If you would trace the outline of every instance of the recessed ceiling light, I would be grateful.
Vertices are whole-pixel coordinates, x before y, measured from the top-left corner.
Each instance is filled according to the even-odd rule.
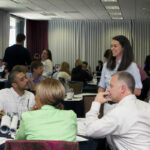
[[[40,14],[44,15],[45,16],[58,16],[56,14],[48,12],[41,12]]]
[[[115,9],[119,10],[120,9],[119,6],[105,6],[105,7],[108,11],[110,9],[115,10]]]
[[[100,0],[103,2],[117,2],[117,0]]]
[[[122,15],[121,12],[111,12],[108,14],[113,15],[118,15],[116,16]]]
[[[117,20],[123,20],[123,17],[112,17],[112,19]]]

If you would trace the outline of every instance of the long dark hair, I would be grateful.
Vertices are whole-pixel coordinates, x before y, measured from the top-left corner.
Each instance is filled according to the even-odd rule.
[[[127,69],[132,62],[134,61],[134,57],[132,47],[129,40],[127,39],[128,38],[122,35],[119,35],[114,37],[111,39],[118,41],[120,43],[124,50],[123,49],[123,54],[121,62],[118,68],[118,71],[122,71]],[[107,67],[108,69],[113,70],[116,66],[116,57],[113,57],[113,56],[108,60]]]
[[[49,59],[52,61],[52,55],[50,50],[48,49],[46,49],[48,58]]]

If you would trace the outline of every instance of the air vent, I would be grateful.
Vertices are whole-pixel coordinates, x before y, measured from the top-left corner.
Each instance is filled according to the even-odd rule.
[[[56,14],[48,12],[41,12],[40,14],[44,15],[45,16],[58,16]]]
[[[78,11],[64,11],[64,13],[81,13]]]

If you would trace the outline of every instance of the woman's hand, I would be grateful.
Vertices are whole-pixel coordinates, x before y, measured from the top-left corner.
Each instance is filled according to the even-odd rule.
[[[0,120],[4,115],[5,113],[2,109],[0,112]]]

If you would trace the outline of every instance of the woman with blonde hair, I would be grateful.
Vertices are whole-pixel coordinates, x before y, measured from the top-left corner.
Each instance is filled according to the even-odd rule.
[[[22,118],[20,126],[18,131],[16,135],[16,139],[19,140],[25,140],[23,139],[32,140],[49,140],[62,141],[66,141],[75,142],[76,140],[77,127],[76,118],[76,114],[71,110],[63,110],[63,106],[62,102],[65,96],[65,90],[63,86],[59,80],[53,79],[49,79],[49,78],[42,81],[37,85],[36,90],[36,95],[35,97],[36,101],[35,110],[28,112],[22,114]]]
[[[70,77],[71,72],[70,74],[70,68],[69,70],[70,67],[68,62],[63,62],[61,65],[61,67],[57,76],[57,79],[62,78],[66,80],[71,80],[71,75]]]

